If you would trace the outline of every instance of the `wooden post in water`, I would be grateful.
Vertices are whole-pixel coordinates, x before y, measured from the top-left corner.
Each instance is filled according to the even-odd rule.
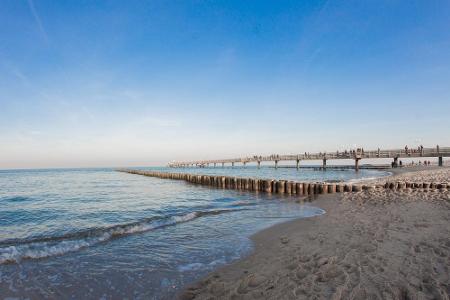
[[[438,158],[438,166],[441,166],[442,168],[443,164],[443,158],[444,157],[440,156]]]
[[[260,169],[260,166],[261,162],[259,159],[257,162],[257,168]]]
[[[328,193],[335,193],[336,191],[336,185],[333,183],[332,183],[328,185]]]
[[[323,158],[323,170],[326,170],[326,165],[327,159],[325,158]]]
[[[398,156],[394,157],[394,165],[393,163],[394,167],[398,167],[398,157],[396,157]]]
[[[251,190],[252,188],[252,183],[250,178],[245,178],[244,183],[244,189],[247,190]]]
[[[304,194],[303,189],[303,185],[305,184],[301,183],[296,183],[296,194],[298,195],[302,195]]]
[[[299,170],[299,165],[300,161],[298,158],[296,161],[296,169]]]
[[[359,170],[359,162],[360,158],[355,158],[355,171],[358,172]]]
[[[292,194],[292,182],[290,181],[286,181],[285,184],[285,193],[290,194]]]
[[[275,160],[275,169],[279,168],[278,167],[278,160]]]
[[[276,192],[280,194],[286,193],[285,192],[286,181],[282,180],[278,180],[277,183],[276,188]]]
[[[263,191],[267,193],[271,193],[272,191],[272,180],[264,180],[263,183]]]

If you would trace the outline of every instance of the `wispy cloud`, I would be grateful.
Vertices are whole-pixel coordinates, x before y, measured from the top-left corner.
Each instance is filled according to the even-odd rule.
[[[28,0],[28,5],[30,9],[36,23],[39,31],[45,40],[47,43],[48,41],[48,36],[42,23],[38,13],[37,12],[35,8],[33,0]]]

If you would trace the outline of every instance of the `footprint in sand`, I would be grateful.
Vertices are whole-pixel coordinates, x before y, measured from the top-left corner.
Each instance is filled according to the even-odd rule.
[[[326,257],[323,257],[319,258],[316,262],[316,267],[320,268],[323,264],[324,265],[328,263],[328,258]]]
[[[293,263],[289,265],[288,264],[287,268],[290,272],[291,271],[295,270],[298,266],[298,264],[294,263]]]
[[[264,276],[256,274],[251,274],[242,280],[239,286],[236,290],[239,294],[245,294],[250,291],[250,290],[259,286],[268,280]]]
[[[225,286],[224,283],[218,282],[214,282],[216,283],[211,284],[209,288],[209,291],[214,295],[218,295],[222,294],[225,290]]]
[[[433,246],[432,248],[435,255],[441,257],[447,257],[447,256],[445,252],[438,248]]]
[[[282,244],[288,244],[289,243],[289,239],[285,236],[281,237],[280,236],[280,240]]]
[[[303,268],[299,268],[296,272],[296,278],[300,280],[304,279],[309,273],[308,271]]]
[[[311,258],[305,255],[303,255],[298,258],[298,259],[301,263],[305,263],[310,261]]]
[[[421,253],[422,251],[421,247],[418,245],[414,245],[413,247],[413,251],[416,253]]]
[[[316,279],[320,282],[327,282],[334,279],[335,278],[342,275],[343,273],[344,272],[337,267],[338,266],[332,265],[330,266],[328,266],[319,272]]]

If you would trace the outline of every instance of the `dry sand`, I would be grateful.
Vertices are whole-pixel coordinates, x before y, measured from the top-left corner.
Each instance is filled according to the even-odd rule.
[[[450,289],[450,199],[449,191],[393,191],[380,190],[319,196],[312,204],[326,210],[326,215],[305,219],[301,219],[278,225],[258,233],[252,237],[256,248],[253,254],[231,265],[221,268],[194,285],[190,286],[179,296],[183,299],[449,299]],[[450,182],[450,169],[446,168],[434,169],[410,173],[397,174],[395,180]]]
[[[368,183],[383,183],[387,181],[404,181],[420,183],[424,182],[445,183],[445,182],[450,183],[449,167],[444,167],[432,166],[426,167],[415,166],[411,167],[408,167],[392,169],[391,170],[394,175],[388,178],[384,177],[375,180],[365,181]]]

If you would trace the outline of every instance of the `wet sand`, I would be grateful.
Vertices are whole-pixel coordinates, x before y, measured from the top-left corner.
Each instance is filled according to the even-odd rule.
[[[408,190],[400,191],[378,190],[320,196],[312,201],[312,205],[325,209],[327,214],[317,217],[296,220],[274,226],[258,233],[252,237],[256,249],[251,255],[231,265],[221,268],[188,288],[179,297],[183,299],[449,299],[450,289],[450,192],[446,191]],[[426,181],[450,182],[450,168],[405,168],[398,170],[391,180]]]

